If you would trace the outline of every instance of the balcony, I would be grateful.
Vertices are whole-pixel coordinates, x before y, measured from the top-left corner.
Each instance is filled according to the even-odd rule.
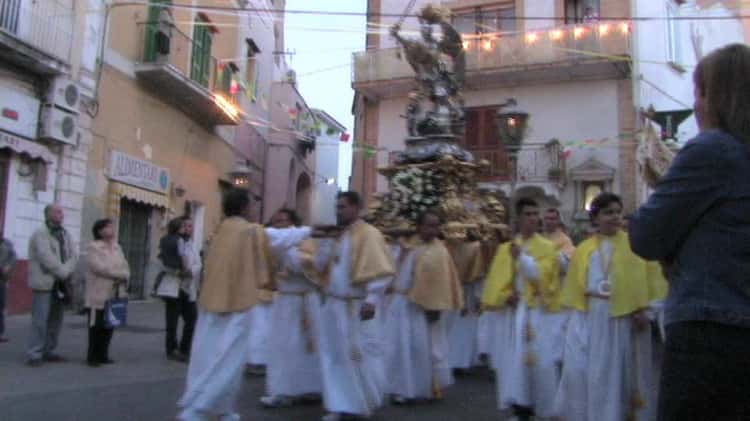
[[[73,25],[74,11],[71,7],[55,0],[38,0],[34,1],[18,0],[0,0],[0,59],[20,68],[38,75],[54,75],[67,72],[69,67],[73,35]]]
[[[212,56],[206,56],[206,61],[199,70],[195,67],[201,65],[194,63],[192,59],[193,52],[196,48],[193,39],[173,24],[163,23],[138,23],[142,49],[139,55],[142,61],[135,64],[135,73],[140,83],[154,95],[178,108],[191,118],[209,127],[220,125],[238,125],[240,120],[240,112],[228,93],[220,86],[218,74],[218,60]],[[161,30],[164,36],[156,35]]]
[[[464,37],[465,49],[467,57],[467,90],[473,90],[548,82],[623,78],[629,75],[628,63],[631,49],[630,27],[625,23],[608,22],[600,24],[588,24],[561,26],[552,29],[521,33]],[[353,59],[353,88],[366,95],[380,98],[404,96],[414,86],[414,72],[406,61],[398,58],[399,48],[388,48],[355,53]]]
[[[517,184],[554,184],[559,185],[564,183],[566,169],[564,157],[558,143],[527,143],[523,145],[519,153],[517,168]],[[500,148],[470,149],[477,161],[486,160],[491,164],[480,177],[480,181],[505,184],[512,182],[513,170],[508,154],[501,146]]]

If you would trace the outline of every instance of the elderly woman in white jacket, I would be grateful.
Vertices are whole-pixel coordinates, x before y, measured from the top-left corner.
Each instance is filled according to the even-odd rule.
[[[115,240],[114,225],[113,221],[109,219],[103,219],[95,222],[93,229],[94,240],[88,247],[86,255],[86,281],[85,305],[89,312],[89,337],[87,361],[89,366],[96,367],[102,364],[110,364],[115,362],[109,358],[109,347],[114,329],[106,327],[104,311],[107,301],[117,296],[127,298],[127,282],[130,276],[129,266],[120,247]]]

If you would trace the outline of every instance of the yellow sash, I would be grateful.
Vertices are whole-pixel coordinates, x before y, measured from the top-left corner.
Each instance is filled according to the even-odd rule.
[[[559,271],[560,267],[557,249],[553,243],[537,234],[521,244],[535,260],[539,270],[541,279],[536,282],[524,282],[523,299],[531,307],[543,306],[547,311],[556,312],[560,310],[560,301],[559,297],[560,287]],[[517,263],[512,257],[510,251],[510,242],[500,246],[492,262],[487,278],[482,300],[483,307],[487,309],[496,309],[503,308],[515,290],[514,279],[517,272]],[[521,239],[517,237],[516,242],[520,243]]]
[[[612,285],[610,300],[610,314],[614,317],[626,315],[648,307],[651,301],[662,299],[667,295],[668,285],[664,278],[658,263],[645,261],[633,253],[630,247],[628,237],[625,232],[620,231],[612,238],[613,244],[613,253],[610,271],[610,281]],[[586,294],[591,256],[600,246],[603,240],[598,235],[586,240],[578,246],[571,260],[562,294],[562,301],[563,305],[583,312],[587,311],[587,299]]]
[[[435,240],[429,243],[422,243],[414,250],[417,254],[413,270],[413,285],[407,296],[414,303],[427,310],[439,311],[448,310],[457,310],[463,308],[463,293],[456,269],[448,250],[441,240]]]

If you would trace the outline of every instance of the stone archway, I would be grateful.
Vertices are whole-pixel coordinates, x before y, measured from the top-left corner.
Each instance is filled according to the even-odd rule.
[[[312,192],[312,185],[310,177],[307,173],[303,173],[297,178],[295,193],[295,209],[304,223],[309,223],[310,207]]]

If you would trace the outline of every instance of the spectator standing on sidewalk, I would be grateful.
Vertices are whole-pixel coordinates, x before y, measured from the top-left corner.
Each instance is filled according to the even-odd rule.
[[[27,363],[31,366],[39,366],[43,361],[54,362],[63,361],[62,357],[52,352],[56,348],[63,319],[64,303],[69,300],[69,280],[76,266],[78,257],[72,237],[62,225],[64,220],[64,213],[60,205],[47,205],[44,210],[45,224],[32,235],[29,245],[29,286],[32,290],[32,320],[31,331],[27,353]]]
[[[629,230],[633,251],[646,259],[662,261],[670,282],[670,289],[665,306],[666,339],[659,397],[659,420],[750,420],[750,340],[750,188],[750,47],[740,44],[733,44],[714,51],[699,62],[694,74],[695,112],[701,133],[683,147],[647,202],[631,218]]]
[[[104,313],[106,302],[116,296],[124,299],[127,295],[127,282],[130,276],[129,266],[121,249],[115,240],[115,233],[113,221],[109,219],[103,219],[95,222],[92,229],[94,241],[89,245],[86,256],[86,284],[85,305],[88,310],[89,338],[87,360],[88,365],[94,367],[104,364],[110,364],[115,362],[109,358],[109,346],[113,333],[113,328],[107,328],[105,324]]]
[[[196,301],[198,292],[198,286],[201,269],[201,260],[192,242],[193,226],[192,220],[187,217],[180,217],[171,221],[168,225],[168,234],[161,239],[159,257],[162,263],[162,271],[157,279],[157,283],[155,287],[156,295],[162,298],[165,304],[166,334],[166,354],[168,359],[182,362],[186,362],[189,357],[197,315]],[[182,336],[178,342],[177,335],[179,318],[183,318],[183,327]]]
[[[0,317],[0,343],[6,342],[9,340],[5,336],[5,317],[6,293],[7,285],[12,276],[16,261],[16,256],[14,248],[11,242],[5,239],[1,232],[0,234]]]

